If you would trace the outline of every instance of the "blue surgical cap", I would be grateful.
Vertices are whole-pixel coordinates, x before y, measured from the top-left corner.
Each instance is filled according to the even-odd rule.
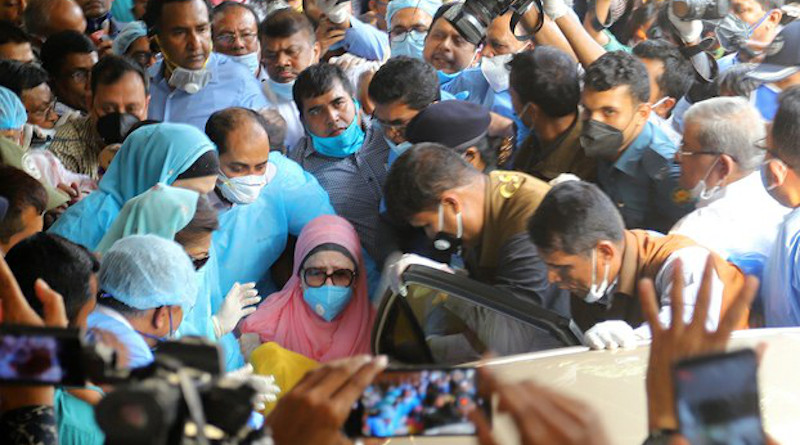
[[[134,21],[125,25],[114,40],[112,44],[112,50],[114,54],[122,56],[126,53],[133,42],[139,38],[147,36],[147,30],[143,21]]]
[[[417,8],[433,17],[438,9],[443,3],[439,0],[391,0],[388,4],[386,14],[386,20],[387,26],[391,27],[391,20],[395,13],[402,9],[413,8]]]
[[[120,302],[135,309],[144,310],[167,306],[182,306],[185,311],[194,305],[198,291],[197,276],[191,261],[181,246],[174,242],[154,235],[135,235],[119,239],[103,257],[99,274],[99,282],[101,290]]]
[[[0,86],[0,130],[18,130],[22,128],[27,121],[27,116],[26,109],[17,95],[12,91],[4,87]]]

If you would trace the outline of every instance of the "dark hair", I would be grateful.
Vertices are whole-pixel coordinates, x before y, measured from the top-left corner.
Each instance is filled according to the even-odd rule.
[[[27,5],[23,13],[24,24],[28,33],[44,37],[46,37],[45,33],[51,30],[46,28],[50,26],[51,14],[53,4],[53,0],[30,0]]]
[[[663,63],[664,67],[663,73],[655,80],[659,88],[666,96],[674,98],[678,100],[686,94],[694,81],[693,70],[688,60],[684,58],[676,46],[665,40],[660,40],[646,40],[641,42],[634,47],[632,51],[633,55],[641,59],[659,60]]]
[[[113,295],[104,295],[97,299],[98,304],[109,308],[121,314],[126,318],[137,318],[143,316],[148,310],[142,310],[131,307],[113,297]]]
[[[294,35],[299,32],[305,32],[311,44],[316,43],[316,36],[314,27],[309,18],[304,14],[292,9],[281,9],[270,14],[259,26],[259,35],[261,39],[276,38],[287,38]]]
[[[342,68],[337,65],[325,63],[320,63],[309,67],[299,74],[293,87],[293,98],[301,116],[303,112],[303,100],[318,97],[328,92],[335,87],[335,82],[339,82],[347,93],[352,97],[355,93],[354,87]]]
[[[392,218],[406,222],[411,216],[436,207],[443,192],[469,184],[481,174],[457,153],[444,145],[433,143],[420,143],[409,149],[392,164],[384,189],[387,209]]]
[[[39,215],[46,210],[48,199],[47,192],[42,184],[24,171],[14,167],[4,165],[0,165],[0,195],[8,200],[8,208],[5,216],[0,223],[0,242],[8,243],[11,237],[24,229],[24,225],[22,221],[22,212],[28,207],[32,206]]]
[[[42,45],[40,55],[43,68],[54,78],[59,77],[63,65],[68,55],[76,53],[89,54],[96,51],[95,45],[88,37],[83,34],[73,30],[67,30],[51,35]]]
[[[10,22],[5,20],[0,20],[0,45],[11,43],[19,44],[24,43],[31,43],[32,39],[26,32],[17,26]]]
[[[800,167],[800,146],[797,145],[800,138],[800,86],[795,86],[783,92],[779,97],[779,106],[775,115],[772,126],[772,138],[775,149],[779,157],[794,166]]]
[[[112,85],[120,81],[125,74],[132,72],[138,75],[143,82],[145,95],[149,94],[149,79],[145,74],[141,66],[127,58],[116,55],[107,55],[102,58],[92,69],[91,75],[90,88],[93,95],[95,94],[99,85]]]
[[[431,22],[430,29],[432,29],[437,21],[438,20],[443,17],[445,13],[457,5],[463,5],[464,2],[457,1],[453,1],[449,3],[446,3],[439,7],[433,17]],[[462,37],[466,39],[466,36],[462,33],[460,29],[454,26],[458,32]],[[481,38],[481,42],[485,41],[485,36]]]
[[[596,185],[581,181],[567,181],[553,187],[544,198],[529,222],[528,228],[531,239],[538,249],[547,252],[559,251],[572,255],[583,253],[592,248],[601,240],[618,242],[623,239],[625,227],[621,217],[615,205]]]
[[[749,98],[751,93],[760,85],[759,81],[747,75],[754,70],[757,65],[750,63],[738,63],[719,73],[715,80],[716,85],[719,92],[726,90],[737,96]]]
[[[23,63],[12,60],[0,60],[0,86],[5,87],[14,92],[17,96],[21,97],[23,91],[34,88],[48,81],[48,73],[37,64],[29,63]]]
[[[277,110],[268,108],[258,111],[259,115],[264,118],[265,126],[270,142],[270,150],[286,154],[285,140],[287,132],[287,125],[285,120]]]
[[[202,237],[211,233],[219,228],[219,222],[217,213],[210,203],[205,195],[201,195],[198,200],[196,207],[195,213],[191,221],[175,235],[175,241],[183,246],[190,244]]]
[[[16,244],[6,255],[6,260],[30,306],[39,314],[43,314],[42,306],[34,291],[34,285],[37,279],[41,278],[54,290],[62,295],[68,319],[72,325],[83,307],[94,298],[91,283],[91,276],[99,270],[99,262],[87,249],[60,236],[44,233],[38,233]]]
[[[492,143],[489,136],[487,135],[478,140],[474,146],[481,156],[481,160],[486,164],[486,171],[494,170],[497,166],[498,156],[498,149],[497,145]]]
[[[554,117],[563,117],[577,112],[580,96],[580,87],[576,63],[564,52],[554,47],[546,46],[538,46],[533,50],[520,53],[515,55],[509,64],[510,70],[510,86],[524,103],[533,103],[549,116]]]
[[[368,87],[368,96],[375,102],[381,104],[389,104],[400,100],[413,110],[421,110],[432,103],[440,100],[439,80],[435,69],[429,64],[420,59],[403,56],[391,58],[375,73]]]
[[[618,86],[629,86],[630,94],[634,101],[640,103],[649,102],[650,90],[647,70],[641,61],[632,55],[623,51],[606,52],[591,64],[586,70],[584,77],[584,88],[600,92],[607,91]]]
[[[235,131],[242,125],[248,122],[261,126],[268,135],[267,129],[268,125],[264,117],[255,111],[249,109],[238,107],[230,107],[213,113],[206,122],[205,129],[206,134],[209,138],[217,147],[219,155],[225,154],[228,150],[227,137],[230,132]]]
[[[196,1],[196,0],[148,0],[146,6],[145,14],[142,18],[146,25],[148,30],[148,35],[153,35],[158,34],[161,23],[163,9],[165,5],[172,3],[183,2],[181,3]],[[200,1],[205,4],[209,13],[209,21],[210,19],[210,15],[213,8],[207,0],[199,0]]]

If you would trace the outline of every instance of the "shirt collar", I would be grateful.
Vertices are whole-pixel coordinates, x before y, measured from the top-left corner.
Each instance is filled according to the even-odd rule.
[[[639,134],[634,140],[623,152],[614,164],[615,168],[631,176],[636,176],[644,151],[651,144],[653,132],[651,122],[647,121]]]
[[[638,244],[636,238],[630,231],[626,230],[624,233],[624,240],[625,244],[623,250],[622,262],[616,280],[618,284],[617,292],[630,296],[636,295],[635,291],[636,281],[638,273]]]

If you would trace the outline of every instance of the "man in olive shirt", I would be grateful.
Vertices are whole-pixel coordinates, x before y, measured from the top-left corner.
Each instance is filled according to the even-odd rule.
[[[514,169],[548,181],[563,173],[571,173],[585,180],[593,181],[597,173],[596,160],[586,157],[578,139],[583,125],[578,115],[578,106],[580,99],[580,87],[576,64],[566,53],[554,47],[540,46],[531,51],[517,54],[510,63],[510,94],[515,111],[525,125],[533,131],[521,145],[513,161]]]
[[[398,158],[392,166],[385,186],[387,210],[392,217],[424,230],[436,249],[451,254],[453,259],[449,266],[411,254],[406,254],[390,266],[389,277],[396,291],[403,293],[402,274],[409,265],[418,264],[449,271],[460,266],[475,280],[509,291],[518,299],[531,301],[544,308],[568,315],[568,294],[554,287],[548,282],[546,266],[528,236],[526,229],[528,221],[550,188],[547,183],[522,173],[495,170],[489,175],[478,172],[459,155],[446,147],[437,144],[425,143],[416,145]],[[518,327],[505,318],[495,319],[497,315],[489,310],[482,313],[458,314],[463,321],[491,337],[492,349],[502,354],[538,349],[545,341],[535,335],[520,334],[526,328]]]

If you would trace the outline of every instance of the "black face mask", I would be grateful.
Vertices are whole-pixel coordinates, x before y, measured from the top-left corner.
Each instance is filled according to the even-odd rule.
[[[624,142],[623,132],[616,128],[607,124],[594,120],[589,120],[584,122],[580,137],[580,144],[584,151],[587,157],[594,158],[613,159],[616,155]]]
[[[460,212],[456,214],[457,222],[457,234],[453,235],[443,231],[444,209],[440,203],[439,208],[439,218],[438,231],[433,240],[433,245],[436,250],[444,254],[457,255],[461,252],[463,229],[462,217]]]
[[[121,144],[133,126],[140,122],[139,118],[131,114],[114,112],[101,117],[97,120],[97,130],[106,145],[115,144]]]

